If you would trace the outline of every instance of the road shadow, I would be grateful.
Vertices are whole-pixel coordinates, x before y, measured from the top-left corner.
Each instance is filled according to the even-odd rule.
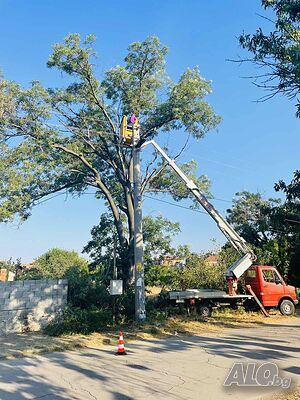
[[[297,346],[291,346],[288,341],[272,339],[262,338],[255,337],[244,334],[234,335],[216,336],[195,336],[191,337],[179,336],[160,341],[159,347],[156,341],[147,341],[146,345],[143,343],[140,347],[147,347],[150,352],[158,353],[167,352],[182,351],[196,347],[202,347],[210,354],[232,359],[232,358],[239,359],[267,360],[271,361],[287,359],[291,357],[300,357],[300,348]],[[135,344],[134,348],[139,348],[139,344]]]
[[[62,387],[48,382],[41,376],[38,374],[32,374],[27,371],[32,367],[37,367],[39,362],[38,359],[32,358],[22,358],[24,359],[6,360],[2,360],[0,363],[0,400],[21,400],[31,398],[36,398],[40,397],[44,399],[58,399],[56,400],[71,399],[68,397],[69,391]],[[74,400],[80,399],[75,395]]]
[[[127,357],[115,358],[113,351],[108,358],[105,353],[94,352],[90,350],[86,355],[83,350],[79,352],[53,353],[31,358],[22,358],[11,360],[0,360],[0,400],[26,400],[30,399],[63,400],[101,400],[104,394],[109,395],[111,399],[120,400],[132,400],[136,398],[131,393],[138,393],[143,398],[151,395],[155,397],[162,396],[171,400],[182,400],[179,395],[167,393],[171,385],[167,383],[168,379],[164,374],[156,376],[155,385],[149,378],[150,368],[141,363],[129,362]]]

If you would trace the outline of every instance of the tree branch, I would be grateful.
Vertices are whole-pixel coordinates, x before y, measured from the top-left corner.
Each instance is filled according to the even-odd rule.
[[[112,129],[114,134],[116,135],[116,130],[111,118],[110,117],[102,103],[99,100],[97,95],[96,94],[95,89],[93,85],[91,77],[89,73],[86,73],[84,77],[88,83],[92,93],[92,95],[95,101],[96,105],[98,105],[98,106],[107,120]]]
[[[120,243],[124,244],[125,237],[124,239],[122,222],[120,218],[120,214],[117,206],[108,187],[106,185],[102,180],[98,170],[91,165],[82,154],[77,153],[74,151],[64,146],[57,144],[53,144],[53,147],[61,150],[73,156],[81,161],[94,175],[96,184],[101,191],[103,193],[109,204],[113,214],[118,235]]]

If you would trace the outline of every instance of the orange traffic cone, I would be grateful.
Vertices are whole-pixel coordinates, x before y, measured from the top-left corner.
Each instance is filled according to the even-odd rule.
[[[120,333],[120,334],[118,342],[118,350],[116,354],[117,355],[126,355],[126,353],[124,343],[123,334],[121,330]]]

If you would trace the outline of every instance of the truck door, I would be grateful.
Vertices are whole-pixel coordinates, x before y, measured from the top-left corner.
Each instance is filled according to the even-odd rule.
[[[261,296],[260,283],[257,275],[257,271],[256,267],[250,267],[245,273],[245,283],[246,285],[250,285],[252,289],[258,298],[261,300]]]
[[[284,293],[283,283],[280,277],[274,269],[268,268],[262,268],[262,289],[261,287],[262,295],[262,302],[264,306],[277,306],[280,300]]]

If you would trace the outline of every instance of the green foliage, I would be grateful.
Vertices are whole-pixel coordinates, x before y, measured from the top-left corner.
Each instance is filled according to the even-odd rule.
[[[69,289],[68,294],[69,303],[77,307],[87,307],[90,305],[96,305],[104,298],[104,294],[106,291],[102,283],[96,280],[93,275],[89,274],[88,262],[74,251],[71,251],[55,248],[48,251],[42,255],[35,261],[32,269],[24,271],[19,277],[19,279],[58,279],[63,278],[68,280]]]
[[[288,238],[282,237],[276,237],[278,238],[271,239],[266,243],[256,249],[257,259],[258,257],[258,263],[264,265],[273,265],[277,267],[285,279],[289,278],[290,268],[290,249],[291,251],[290,244]]]
[[[159,297],[154,301],[149,299],[146,304],[147,319],[150,323],[152,321],[156,323],[162,322],[163,324],[168,317],[182,314],[186,315],[186,307],[178,307],[170,305],[170,302],[164,297],[164,293],[161,293]],[[158,329],[155,327],[153,327],[151,333],[158,333]]]
[[[227,244],[218,252],[217,257],[218,255],[218,264],[220,268],[224,271],[237,260],[237,252],[231,245]]]
[[[280,200],[270,199],[265,201],[259,193],[252,193],[245,191],[237,193],[233,201],[233,207],[227,210],[228,216],[228,221],[232,224],[248,243],[258,246],[268,241],[269,238],[272,237],[272,232],[269,231],[270,227],[270,223],[269,219],[270,215],[270,210],[274,207],[280,204]]]
[[[279,191],[283,191],[286,197],[286,200],[282,207],[275,209],[272,215],[272,220],[274,221],[274,225],[276,229],[281,231],[284,236],[281,240],[285,243],[280,249],[283,254],[287,254],[286,258],[288,261],[289,267],[288,276],[293,283],[300,286],[300,273],[299,269],[300,249],[300,175],[299,171],[295,171],[294,176],[290,183],[286,183],[280,180],[275,186],[275,190]]]
[[[151,265],[153,265],[165,255],[172,254],[176,251],[172,246],[171,242],[173,237],[180,232],[180,227],[178,223],[174,223],[160,215],[154,217],[146,215],[143,219],[144,258],[146,270]],[[107,279],[111,279],[113,268],[114,240],[115,234],[113,218],[110,214],[105,213],[101,215],[99,225],[93,227],[91,231],[92,238],[84,248],[83,251],[88,254],[92,260],[91,264],[92,268],[99,267]],[[117,243],[116,252],[116,262],[118,273],[121,271],[122,259],[122,249]]]
[[[135,297],[134,288],[133,286],[129,286],[129,287],[123,295],[117,296],[116,297],[116,322],[119,323],[124,323],[133,321],[135,318]]]
[[[271,92],[263,98],[267,99],[281,93],[286,95],[290,98],[294,98],[299,94],[300,84],[300,15],[300,0],[262,0],[262,6],[266,9],[273,11],[275,15],[268,20],[271,22],[271,30],[267,29],[265,33],[262,28],[258,28],[254,34],[244,34],[240,36],[239,41],[242,47],[250,52],[253,56],[250,60],[259,67],[263,67],[266,72],[259,75],[255,81],[256,85]],[[297,104],[297,116],[300,117],[300,104]]]
[[[168,266],[160,265],[154,265],[152,266],[146,270],[145,279],[145,284],[149,286],[159,286],[163,288],[169,288],[173,287],[174,283],[178,276],[177,270]]]
[[[177,270],[177,275],[174,284],[174,289],[178,289],[183,290],[190,288],[205,288],[220,289],[225,288],[226,284],[225,282],[224,275],[225,270],[222,265],[209,265],[205,260],[207,256],[205,255],[192,254],[190,258],[187,261],[186,267],[182,270]]]
[[[2,178],[0,184],[0,221],[9,221],[16,216],[23,220],[29,217],[32,208],[43,198],[53,193],[65,192],[77,197],[92,187],[96,197],[103,200],[112,216],[117,233],[123,278],[128,283],[133,256],[133,203],[131,183],[132,179],[132,152],[119,146],[119,126],[122,115],[127,115],[134,111],[138,115],[141,126],[141,141],[158,136],[163,137],[165,131],[184,130],[193,138],[201,138],[221,121],[205,99],[211,91],[211,83],[203,78],[197,68],[189,69],[182,74],[178,82],[172,82],[165,72],[165,57],[168,49],[155,37],[149,37],[143,41],[131,44],[123,63],[104,72],[102,79],[97,76],[94,65],[95,53],[93,47],[94,37],[90,35],[82,42],[79,34],[69,34],[62,43],[54,44],[47,66],[67,75],[66,87],[58,89],[46,89],[35,80],[29,88],[23,88],[15,83],[4,79],[0,79],[0,171]],[[145,168],[142,191],[169,192],[177,201],[189,195],[182,184],[160,163],[155,154]],[[209,185],[208,178],[196,176],[196,166],[194,162],[183,167],[207,192]],[[101,229],[108,224],[103,218]],[[60,126],[55,125],[55,121],[59,121]]]
[[[146,272],[146,284],[150,286],[160,286],[164,289],[173,290],[184,290],[190,288],[200,288],[202,287],[216,289],[220,289],[225,288],[226,285],[224,275],[225,270],[230,264],[221,263],[218,265],[210,265],[204,260],[208,257],[206,255],[190,253],[186,262],[186,266],[182,268],[170,267],[161,265],[157,266],[153,266]]]
[[[67,308],[46,326],[44,330],[45,333],[51,336],[58,336],[72,334],[89,334],[95,332],[103,331],[112,320],[112,316],[110,311],[93,307],[86,309],[76,308]]]
[[[160,40],[154,36],[149,36],[145,41],[132,43],[128,48],[128,53],[124,60],[125,64],[124,67],[120,66],[115,67],[106,72],[106,76],[102,85],[106,92],[108,97],[112,102],[114,106],[118,106],[121,101],[123,108],[123,114],[128,114],[133,111],[138,115],[150,112],[159,105],[158,101],[156,91],[161,88],[167,83],[167,79],[165,69],[165,57],[168,51],[166,47],[160,43]]]
[[[172,241],[173,237],[177,235],[180,231],[180,227],[179,223],[175,223],[160,215],[155,217],[149,216],[145,216],[143,219],[143,228],[144,250],[144,256],[145,264],[146,268],[151,265],[152,265],[159,260],[161,260],[163,256],[175,253],[175,250],[172,246]]]
[[[87,291],[83,304],[75,303],[71,304],[51,321],[43,331],[50,336],[59,336],[69,334],[89,334],[95,332],[101,332],[111,325],[113,321],[112,298],[99,282]],[[126,293],[120,296],[116,296],[115,302],[116,321],[118,324],[127,323],[133,321],[135,313],[134,304],[134,293],[133,288],[129,288]]]
[[[117,268],[120,271],[122,260],[122,249],[119,243],[116,238],[116,231],[114,227],[114,223],[113,216],[108,213],[103,213],[100,217],[100,221],[98,225],[94,226],[91,231],[91,239],[86,245],[83,249],[83,252],[88,254],[92,261],[89,268],[93,269],[98,268],[103,272],[103,276],[107,276],[107,280],[112,278],[114,246],[116,241],[116,260]]]
[[[49,278],[53,279],[64,278],[69,278],[72,280],[72,276],[82,273],[88,273],[88,262],[77,254],[75,251],[70,251],[62,249],[57,248],[53,248],[42,255],[34,262],[34,268],[27,272],[33,277],[35,275],[36,279]]]
[[[74,270],[74,276],[72,280],[69,279],[69,300],[70,304],[76,307],[85,308],[87,309],[92,306],[97,307],[111,308],[111,297],[107,290],[108,282],[102,278],[102,274],[96,274],[92,273],[81,275],[83,274],[77,274]]]
[[[291,182],[287,184],[282,180],[281,180],[276,184],[275,185],[275,190],[279,191],[283,191],[286,196],[288,206],[292,207],[299,208],[300,196],[300,170],[298,170],[294,172],[294,176]]]
[[[298,271],[299,259],[300,254],[299,250],[300,240],[300,222],[299,217],[300,213],[299,196],[299,176],[297,171],[293,180],[288,184],[282,181],[275,185],[276,190],[282,190],[286,195],[286,200],[283,204],[278,200],[270,199],[265,201],[260,194],[254,194],[246,192],[238,193],[233,205],[232,209],[228,210],[229,217],[229,221],[254,249],[256,255],[258,264],[276,266],[284,277],[295,284],[300,284],[300,275]]]

